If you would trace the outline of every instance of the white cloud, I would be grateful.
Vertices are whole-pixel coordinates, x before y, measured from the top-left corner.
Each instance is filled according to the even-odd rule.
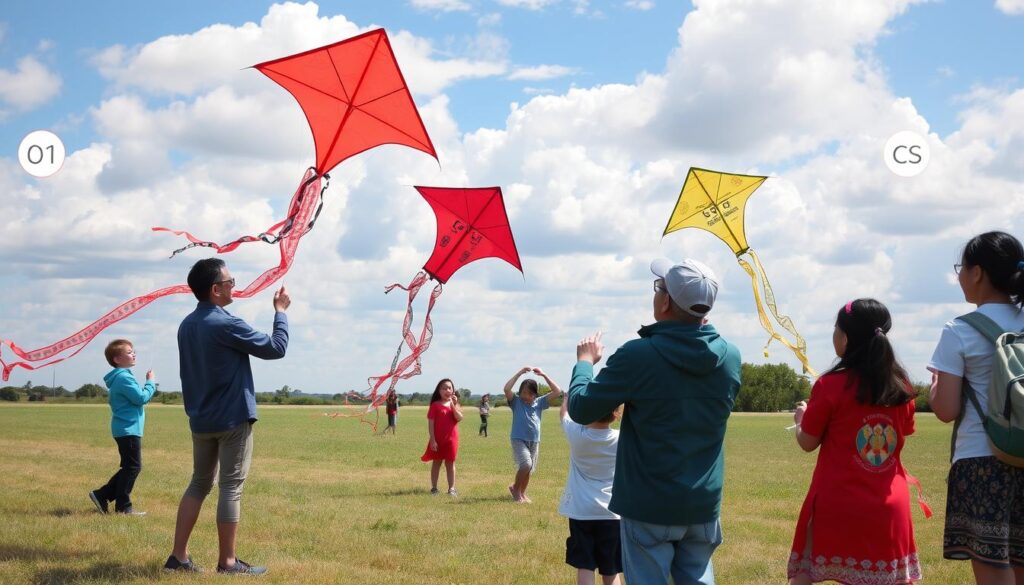
[[[92,61],[104,76],[125,88],[135,88],[149,93],[191,96],[226,83],[252,93],[265,89],[265,79],[248,68],[254,64],[336,42],[378,27],[359,27],[343,16],[320,16],[318,6],[311,2],[301,5],[292,3],[272,5],[259,23],[246,23],[240,26],[213,25],[191,34],[162,37],[152,42],[132,48],[113,46],[97,53]],[[389,34],[395,52],[411,90],[417,94],[434,95],[458,80],[504,74],[506,64],[469,57],[435,61],[433,45],[428,41],[403,31]]]
[[[477,21],[478,26],[483,27],[492,27],[496,26],[500,24],[503,16],[499,13],[495,12],[496,13],[491,13],[481,16]]]
[[[996,0],[995,5],[997,9],[1009,15],[1017,15],[1024,14],[1024,0]]]
[[[427,11],[438,11],[442,12],[463,11],[471,10],[472,6],[469,3],[462,0],[410,0],[410,4],[415,8]]]
[[[473,263],[452,277],[434,312],[434,346],[424,358],[422,377],[403,383],[405,392],[418,391],[444,375],[479,392],[500,382],[525,359],[553,371],[571,365],[573,343],[599,328],[612,349],[650,319],[650,259],[657,256],[702,258],[718,271],[723,287],[712,320],[755,363],[767,338],[757,322],[748,278],[724,243],[697,229],[660,236],[689,166],[771,175],[747,206],[747,238],[763,260],[781,310],[808,339],[812,363],[821,370],[831,362],[831,323],[837,308],[854,296],[876,296],[893,310],[898,353],[919,380],[944,320],[966,310],[949,274],[959,246],[972,234],[996,227],[1024,233],[1024,89],[980,87],[963,99],[959,130],[944,138],[936,136],[908,98],[894,94],[872,53],[875,41],[910,4],[866,1],[837,7],[780,0],[701,0],[679,28],[679,43],[660,72],[638,74],[634,83],[580,87],[514,104],[500,128],[459,129],[444,89],[461,78],[508,74],[502,43],[491,38],[470,49],[483,57],[438,58],[434,44],[408,31],[391,35],[406,77],[420,86],[417,103],[443,164],[405,147],[386,146],[350,159],[335,169],[319,224],[304,239],[286,283],[292,291],[292,348],[284,364],[256,364],[260,390],[287,384],[309,391],[360,390],[367,376],[385,372],[398,340],[405,300],[400,291],[383,296],[382,285],[407,280],[423,265],[435,242],[434,216],[410,185],[501,185],[526,276],[497,260]],[[161,59],[141,64],[151,45],[109,52],[113,87],[91,113],[103,141],[73,153],[60,174],[47,181],[27,181],[11,159],[0,159],[0,227],[9,237],[2,255],[11,296],[1,310],[14,325],[7,337],[28,345],[52,342],[44,332],[70,332],[128,296],[178,282],[201,250],[164,260],[181,240],[147,231],[153,225],[181,228],[221,241],[260,231],[278,219],[313,152],[304,117],[288,94],[258,75],[231,75],[157,89],[153,68],[174,71],[177,51],[184,60],[242,33],[263,39],[278,22],[270,15],[288,9],[322,41],[332,25],[364,29],[340,17],[320,18],[307,7],[274,6],[260,24],[183,34]],[[157,303],[107,333],[137,337],[137,346],[155,357],[168,389],[176,388],[173,329],[192,302],[179,299]],[[927,171],[912,180],[893,176],[880,159],[887,137],[908,128],[928,137],[933,159]],[[243,282],[278,262],[276,248],[253,243],[224,258]],[[231,306],[261,329],[270,325],[269,294]],[[79,358],[66,369],[97,380],[104,365]],[[784,349],[772,344],[770,360],[797,363]],[[150,100],[153,91],[180,95],[166,102]],[[285,54],[285,42],[267,50]]]
[[[508,7],[517,8],[522,8],[536,11],[559,2],[559,0],[497,0],[498,4]]]
[[[59,93],[62,83],[61,78],[33,56],[25,56],[19,60],[15,70],[8,70],[0,69],[0,101],[20,111],[27,111],[35,108],[47,102]]]
[[[652,9],[656,6],[652,0],[627,0],[624,5],[628,8],[643,11],[647,11]]]
[[[518,80],[537,81],[557,78],[575,74],[579,69],[558,65],[540,65],[536,66],[515,68],[507,77],[510,80]]]

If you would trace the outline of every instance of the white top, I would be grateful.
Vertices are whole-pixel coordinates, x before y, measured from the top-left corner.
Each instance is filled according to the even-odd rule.
[[[942,331],[939,342],[927,367],[930,371],[947,373],[955,376],[964,377],[974,390],[983,413],[987,411],[987,395],[991,377],[992,359],[995,348],[983,335],[966,323],[955,319],[946,323]],[[964,405],[964,417],[958,432],[954,454],[954,462],[963,459],[993,455],[986,436],[982,422],[972,404],[968,400]],[[1024,331],[1024,312],[1019,311],[1016,305],[989,303],[979,306],[977,310],[994,321],[1006,331]]]
[[[562,418],[561,423],[570,447],[569,470],[565,488],[559,507],[559,514],[575,520],[615,520],[620,517],[607,509],[611,498],[619,431],[614,429],[592,429],[574,422],[567,415]]]

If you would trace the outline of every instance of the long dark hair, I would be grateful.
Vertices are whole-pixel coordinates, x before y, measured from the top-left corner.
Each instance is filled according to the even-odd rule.
[[[430,404],[441,400],[440,394],[442,386],[446,382],[451,384],[454,392],[455,386],[452,380],[448,378],[444,378],[439,381],[431,397]]]
[[[992,231],[975,236],[965,244],[962,256],[962,264],[972,267],[980,266],[987,276],[995,289],[1010,296],[1012,303],[1024,309],[1024,248],[1019,240],[1010,234],[999,231]]]
[[[886,306],[873,298],[852,300],[839,310],[836,319],[836,327],[847,336],[847,345],[844,354],[826,374],[844,370],[855,373],[858,384],[856,391],[856,399],[859,403],[880,406],[897,406],[905,404],[914,398],[914,393],[909,388],[908,375],[897,359],[887,335],[892,325],[891,316]]]

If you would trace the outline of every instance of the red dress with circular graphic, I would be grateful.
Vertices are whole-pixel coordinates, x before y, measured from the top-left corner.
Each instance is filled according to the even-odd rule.
[[[914,403],[893,407],[863,405],[855,400],[857,376],[844,371],[824,375],[815,383],[801,426],[802,432],[822,438],[817,461],[808,492],[799,516],[788,566],[789,578],[801,573],[808,574],[813,582],[831,580],[850,585],[905,584],[922,578],[914,541],[907,476],[899,458],[906,438],[914,432]]]
[[[429,438],[425,452],[421,457],[422,461],[444,460],[454,461],[457,456],[459,438],[457,424],[452,407],[440,401],[431,403],[426,418],[434,420],[434,436],[438,446],[438,451],[430,450]]]

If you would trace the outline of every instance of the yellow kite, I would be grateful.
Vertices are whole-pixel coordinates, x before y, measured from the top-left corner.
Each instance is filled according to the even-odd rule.
[[[804,372],[816,376],[806,357],[806,343],[789,317],[778,313],[774,294],[757,255],[748,245],[744,229],[745,204],[750,197],[768,177],[725,173],[690,167],[677,202],[663,235],[682,229],[693,227],[707,230],[728,244],[737,257],[738,262],[751,278],[755,302],[761,324],[771,336],[765,347],[765,357],[771,340],[777,340],[793,351],[802,364]],[[762,303],[758,282],[763,289],[764,302],[777,323],[794,337],[792,343],[775,330]],[[749,256],[750,263],[742,257]]]

